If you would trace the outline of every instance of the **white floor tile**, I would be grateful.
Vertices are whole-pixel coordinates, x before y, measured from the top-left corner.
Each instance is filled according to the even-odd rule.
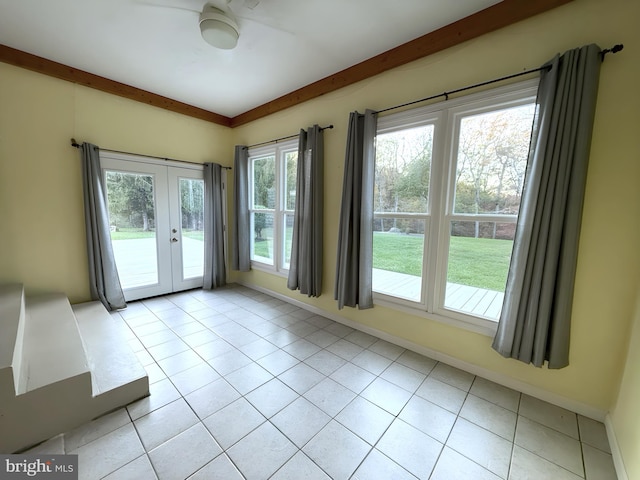
[[[204,424],[220,445],[225,450],[237,442],[267,420],[244,398],[241,398],[208,417],[203,422]]]
[[[169,379],[166,378],[150,385],[150,395],[127,406],[128,412],[133,421],[147,414],[180,398],[180,394],[173,384]]]
[[[411,351],[406,349],[395,361],[421,373],[425,375],[429,375],[430,373],[437,364],[437,362],[432,359]]]
[[[381,339],[378,340],[368,348],[370,351],[376,353],[385,357],[393,361],[395,361],[401,354],[405,352],[404,348]]]
[[[329,476],[312,461],[302,452],[298,452],[280,469],[271,477],[271,480],[331,480]]]
[[[414,475],[419,478],[429,478],[443,447],[441,443],[402,421],[397,419],[392,424],[376,446],[377,449]]]
[[[357,397],[335,417],[336,420],[373,446],[378,441],[394,419],[393,415],[361,397]]]
[[[220,454],[222,450],[204,426],[198,423],[149,452],[151,462],[160,480],[182,480],[194,473]]]
[[[148,414],[138,419],[134,422],[139,435],[147,451],[149,451],[194,425],[198,422],[198,419],[184,399],[179,399]]]
[[[375,375],[380,375],[393,361],[393,360],[371,350],[371,349],[365,350],[352,359],[351,362]]]
[[[583,454],[586,477],[587,480],[617,480],[617,476],[611,455],[589,445],[583,443]]]
[[[192,350],[188,350],[162,360],[158,361],[158,364],[168,377],[188,369],[204,363],[204,361],[197,353]]]
[[[413,396],[400,413],[399,418],[442,443],[445,443],[451,431],[456,420],[456,416],[450,412],[418,396]]]
[[[301,395],[326,378],[326,376],[302,362],[283,373],[278,378],[284,383]]]
[[[80,447],[97,439],[123,426],[130,424],[131,421],[126,409],[121,409],[101,417],[93,421],[83,425],[64,435],[64,448],[68,451],[76,450]]]
[[[198,365],[171,376],[170,379],[183,396],[188,394],[220,378],[219,374],[209,365],[204,363]]]
[[[582,477],[584,473],[580,444],[578,441],[566,435],[541,424],[520,416],[518,420],[516,431],[515,444],[520,446]]]
[[[303,397],[296,400],[271,418],[271,422],[295,444],[300,449],[323,428],[332,419],[328,415]]]
[[[249,480],[266,480],[284,465],[296,453],[297,449],[288,439],[271,424],[266,422],[237,443],[227,451],[228,455],[244,476]]]
[[[322,350],[304,360],[305,363],[325,375],[330,375],[347,362],[340,357],[326,350]]]
[[[371,449],[372,447],[336,421],[332,421],[303,448],[303,452],[317,464],[333,479],[348,479],[353,473]]]
[[[147,455],[146,454],[139,457],[105,477],[104,480],[139,480],[143,479],[148,480],[156,480],[157,478],[156,474],[151,464]]]
[[[364,350],[364,348],[348,341],[344,339],[341,339],[326,347],[326,349],[331,352],[346,360],[350,360],[360,353]]]
[[[474,395],[507,409],[517,413],[518,411],[521,393],[490,381],[480,377],[476,377],[470,391]]]
[[[478,464],[463,456],[448,447],[445,447],[429,480],[500,480],[500,477],[483,468]]]
[[[223,379],[221,378],[187,395],[185,398],[198,417],[202,420],[228,405],[239,398],[240,394]]]
[[[68,451],[69,454],[78,454],[78,462],[79,478],[90,480],[101,478],[129,463],[145,453],[144,449],[132,424],[128,424],[75,450]]]
[[[249,393],[245,397],[250,403],[268,419],[270,418],[299,397],[298,394],[276,378],[275,378]]]
[[[611,453],[611,451],[605,427],[603,423],[578,415],[578,420],[580,437],[580,441],[607,453]]]
[[[352,480],[392,479],[397,480],[416,480],[416,477],[376,449],[373,449],[358,468],[352,477]]]
[[[474,375],[443,363],[438,363],[430,373],[430,377],[443,382],[460,389],[468,392],[474,380]]]
[[[513,443],[517,417],[516,413],[501,407],[495,404],[475,396],[476,395],[469,394],[459,414],[463,418],[494,433],[503,437]]]
[[[575,474],[516,445],[514,448],[509,477],[509,480],[579,480],[584,478]]]
[[[415,393],[415,394],[453,413],[458,414],[467,396],[467,392],[464,391],[428,376]]]
[[[344,365],[331,374],[330,378],[356,393],[361,393],[376,377],[369,372],[349,362]]]
[[[513,444],[505,439],[461,418],[458,418],[451,433],[446,445],[466,457],[477,463],[482,467],[492,472],[502,478],[506,478],[508,473]]]
[[[120,480],[134,479],[165,479],[220,480],[273,479],[436,480],[494,480],[508,476],[510,480],[615,480],[615,472],[604,425],[424,356],[246,287],[232,285],[212,291],[196,290],[141,302],[131,302],[127,310],[114,314],[129,332],[128,341],[149,373],[151,396],[39,446],[35,451],[80,453],[81,478]]]
[[[326,378],[304,394],[304,397],[326,413],[332,418],[336,415],[357,396],[350,390],[334,381],[329,378]]]
[[[226,454],[221,454],[193,475],[189,477],[189,480],[244,480],[244,478],[231,461]]]
[[[361,396],[389,412],[394,415],[398,414],[410,399],[411,393],[381,378],[376,378],[361,394]]]
[[[245,395],[256,388],[257,388],[273,378],[273,375],[256,363],[252,363],[227,375],[225,378],[240,394]]]
[[[380,377],[412,393],[414,393],[426,378],[426,375],[401,363],[393,362],[380,376]]]
[[[522,395],[520,406],[518,413],[523,416],[529,419],[577,439],[579,439],[577,419],[577,415],[567,410],[549,403],[527,395]]]
[[[278,350],[263,357],[256,362],[266,370],[269,371],[272,375],[276,376],[284,372],[299,363],[299,360],[291,355],[282,350]]]

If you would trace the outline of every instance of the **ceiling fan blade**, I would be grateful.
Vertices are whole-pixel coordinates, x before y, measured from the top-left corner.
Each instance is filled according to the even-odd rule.
[[[260,2],[260,0],[228,0],[228,4],[231,9],[237,11],[243,8],[248,8],[246,9],[253,10]]]
[[[186,11],[193,13],[200,13],[196,10],[195,10],[179,6],[161,3],[153,1],[141,0],[134,0],[133,4],[134,3],[140,6],[145,7],[159,8],[179,10]]]
[[[244,0],[244,6],[249,9],[253,10],[260,2],[260,0]]]

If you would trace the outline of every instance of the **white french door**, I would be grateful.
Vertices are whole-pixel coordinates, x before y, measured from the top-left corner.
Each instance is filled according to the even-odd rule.
[[[118,272],[125,296],[127,301],[175,292],[202,286],[204,263],[204,189],[202,166],[144,160],[126,155],[103,152],[100,157],[106,190],[111,230],[111,238]]]

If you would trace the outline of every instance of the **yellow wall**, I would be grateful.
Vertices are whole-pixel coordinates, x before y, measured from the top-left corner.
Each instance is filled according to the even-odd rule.
[[[629,350],[617,401],[612,410],[611,417],[617,442],[620,448],[629,480],[640,478],[640,415],[638,415],[638,405],[640,405],[640,377],[639,373],[640,365],[640,288],[638,288],[637,305],[634,318],[632,333],[629,339]]]
[[[317,301],[287,290],[285,279],[259,271],[233,275],[236,280],[270,289],[391,334],[605,412],[614,400],[624,360],[624,347],[635,302],[635,286],[639,277],[640,193],[637,183],[640,176],[638,121],[640,106],[640,35],[636,24],[640,14],[640,3],[627,0],[578,0],[550,12],[359,83],[233,130],[234,143],[249,144],[294,133],[300,128],[317,123],[321,125],[334,124],[336,128],[325,132],[325,249],[323,294]],[[625,43],[624,52],[607,57],[602,70],[585,205],[573,312],[570,366],[558,371],[534,368],[513,360],[505,360],[491,349],[489,337],[379,306],[371,310],[361,311],[347,308],[338,312],[333,299],[333,290],[347,119],[350,111],[383,108],[444,91],[539,66],[558,52],[593,42],[604,48],[617,43]]]
[[[0,229],[2,240],[0,251],[0,283],[21,282],[32,292],[55,290],[65,292],[72,302],[88,301],[89,297],[79,150],[70,147],[71,137],[107,148],[200,162],[213,161],[227,165],[232,159],[230,129],[117,97],[0,63]]]

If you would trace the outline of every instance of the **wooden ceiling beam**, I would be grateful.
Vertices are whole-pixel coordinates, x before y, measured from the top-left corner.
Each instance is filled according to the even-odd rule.
[[[217,124],[230,127],[231,123],[231,118],[159,95],[125,84],[37,56],[0,44],[0,61],[60,79],[153,106]]]
[[[384,72],[449,48],[573,1],[574,0],[503,0],[503,1],[460,20],[345,69],[232,118],[231,127],[239,126],[337,90]]]
[[[228,127],[240,126],[353,84],[392,69],[441,51],[568,3],[574,0],[504,0],[499,3],[383,53],[275,99],[232,118],[190,105],[37,56],[0,44],[0,61],[136,101]]]

